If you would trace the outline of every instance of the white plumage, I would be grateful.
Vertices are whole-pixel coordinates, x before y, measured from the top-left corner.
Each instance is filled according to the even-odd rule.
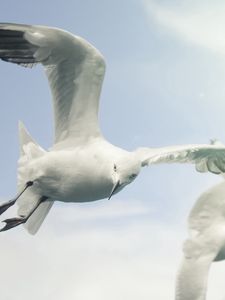
[[[225,260],[225,183],[221,182],[201,195],[194,206],[190,214],[188,222],[189,236],[187,240],[185,241],[183,249],[183,257],[180,269],[177,277],[176,300],[206,300],[207,283],[208,275],[211,263],[214,261]]]
[[[18,174],[19,193],[16,198],[0,206],[0,214],[18,200],[20,218],[5,219],[6,225],[2,230],[7,230],[20,224],[25,223],[30,233],[36,233],[55,200],[66,202],[80,202],[93,201],[105,198],[109,198],[134,180],[140,172],[141,167],[157,163],[169,163],[173,162],[194,163],[198,171],[210,171],[214,173],[225,172],[225,147],[220,145],[190,145],[161,148],[140,148],[132,152],[126,151],[111,144],[105,140],[101,133],[98,122],[98,110],[100,93],[105,71],[105,63],[102,54],[86,41],[63,30],[41,26],[35,26],[15,24],[0,24],[0,58],[5,61],[29,67],[41,62],[48,78],[53,100],[55,128],[55,143],[49,151],[43,150],[30,136],[21,124],[20,129],[21,156],[19,161]]]

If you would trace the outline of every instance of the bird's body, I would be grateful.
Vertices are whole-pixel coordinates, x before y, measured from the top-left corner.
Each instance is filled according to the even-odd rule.
[[[40,195],[44,195],[51,199],[66,202],[87,202],[107,198],[112,190],[114,184],[113,179],[113,166],[116,162],[124,160],[125,164],[129,167],[133,164],[140,165],[140,161],[136,158],[134,154],[112,145],[102,138],[95,138],[83,145],[75,146],[71,148],[55,151],[54,148],[50,151],[43,152],[39,157],[29,160],[19,168],[19,174],[22,186],[26,182],[30,180],[35,182],[33,187]]]
[[[101,53],[89,43],[82,38],[60,29],[40,26],[1,23],[0,28],[0,59],[26,67],[31,67],[38,63],[42,64],[48,79],[53,99],[54,120],[55,126],[55,139],[52,148],[47,151],[43,150],[30,136],[23,125],[19,125],[20,143],[20,156],[18,170],[18,183],[19,193],[14,199],[0,206],[0,215],[18,200],[20,218],[5,219],[6,226],[1,231],[7,230],[20,224],[24,223],[30,233],[36,233],[46,216],[55,200],[66,202],[85,202],[108,198],[122,189],[136,178],[142,167],[158,163],[194,163],[197,170],[201,172],[210,171],[217,174],[225,171],[225,147],[219,144],[213,145],[188,145],[159,148],[139,148],[131,152],[119,148],[111,144],[102,136],[98,121],[98,111],[100,94],[105,71],[105,62]]]
[[[182,263],[177,277],[176,300],[205,300],[206,298],[208,276],[211,264],[214,261],[225,260],[225,183],[223,181],[202,194],[199,198],[191,211],[188,221],[189,236],[185,243],[184,242]]]

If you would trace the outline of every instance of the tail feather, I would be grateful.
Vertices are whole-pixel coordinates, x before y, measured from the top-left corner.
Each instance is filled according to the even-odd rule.
[[[22,122],[23,121],[19,121],[19,133],[20,151],[20,157],[23,156],[32,156],[29,158],[36,158],[43,155],[45,152],[45,150],[41,147],[38,144],[31,136],[27,130]],[[28,145],[30,149],[28,151]],[[30,151],[32,153],[27,153]]]
[[[37,144],[36,142],[31,136],[28,132],[24,125],[22,121],[19,121],[18,128],[19,126],[19,134],[20,150],[20,156],[24,155],[25,153],[24,148],[23,150],[24,145],[26,145],[31,142],[35,144]]]
[[[29,176],[28,166],[31,161],[40,157],[45,154],[45,150],[39,146],[35,140],[31,136],[26,129],[22,122],[20,120],[19,125],[20,153],[20,158],[18,162],[18,189],[21,190],[27,182],[31,180]],[[54,202],[52,201],[48,201],[41,203],[37,209],[31,216],[24,226],[28,231],[29,233],[34,234],[37,232],[43,222]],[[37,203],[42,195],[41,195],[32,187],[26,190],[20,197],[17,202],[18,204],[18,214],[21,216],[27,215],[33,208]]]
[[[30,234],[34,235],[39,229],[43,222],[45,218],[49,212],[51,208],[54,203],[53,201],[48,201],[41,203],[38,207],[33,214],[24,225]]]

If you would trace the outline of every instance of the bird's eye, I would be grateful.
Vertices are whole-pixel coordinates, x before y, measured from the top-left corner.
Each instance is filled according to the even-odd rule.
[[[129,176],[130,179],[134,179],[137,175],[138,174],[134,174],[134,173]]]

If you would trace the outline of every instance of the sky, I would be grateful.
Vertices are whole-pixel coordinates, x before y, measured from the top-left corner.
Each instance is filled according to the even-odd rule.
[[[221,0],[188,0],[184,1],[172,0],[94,0],[41,1],[37,2],[4,0],[1,2],[0,21],[46,25],[62,28],[85,38],[101,51],[105,58],[107,67],[101,98],[99,117],[102,130],[106,138],[114,144],[129,150],[142,146],[155,147],[177,144],[206,143],[213,137],[225,143],[225,84],[225,19],[225,3]],[[31,237],[21,226],[0,235],[0,281],[1,297],[6,300],[23,299],[59,300],[63,299],[92,300],[115,299],[122,300],[173,299],[176,274],[182,254],[182,244],[186,236],[186,219],[191,208],[201,193],[222,179],[214,175],[197,173],[192,165],[159,165],[144,169],[136,180],[109,201],[104,200],[92,203],[78,204],[56,204],[53,208],[37,235]],[[53,139],[52,109],[47,81],[40,65],[30,70],[0,61],[1,108],[0,113],[1,157],[0,161],[1,201],[12,198],[16,192],[16,174],[18,154],[18,120],[22,120],[34,138],[46,149],[51,146]],[[225,300],[224,278],[225,274],[225,262],[212,264],[210,275],[207,300]],[[13,216],[16,212],[12,208],[6,216]]]

